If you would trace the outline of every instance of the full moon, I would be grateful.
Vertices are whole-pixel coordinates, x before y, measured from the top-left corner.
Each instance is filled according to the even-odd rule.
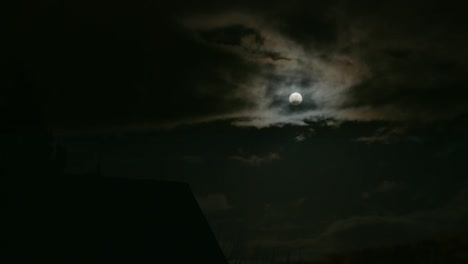
[[[299,93],[295,92],[291,94],[289,98],[289,102],[293,105],[297,105],[301,104],[302,100],[302,95]]]

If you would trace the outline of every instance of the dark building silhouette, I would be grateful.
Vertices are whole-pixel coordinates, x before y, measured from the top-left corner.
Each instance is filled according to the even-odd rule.
[[[204,263],[227,263],[207,222],[188,185],[183,183],[160,182],[152,180],[124,179],[115,179],[102,177],[99,172],[83,175],[68,175],[63,173],[66,162],[66,150],[60,145],[54,146],[53,136],[43,119],[32,75],[22,63],[12,63],[9,74],[4,74],[3,79],[6,83],[1,92],[0,114],[3,123],[0,132],[0,164],[1,194],[6,206],[2,208],[2,225],[0,239],[3,245],[0,263]]]
[[[8,243],[9,263],[37,263],[41,261],[57,263],[227,263],[188,185],[181,183],[160,182],[149,180],[113,179],[100,178],[96,179],[77,179],[62,181],[55,190],[40,190],[23,193],[22,199],[11,205],[10,212],[15,220],[9,225],[10,237]]]

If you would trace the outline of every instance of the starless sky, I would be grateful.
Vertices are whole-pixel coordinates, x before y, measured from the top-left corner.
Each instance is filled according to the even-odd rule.
[[[421,239],[435,235],[461,232],[468,223],[468,183],[466,178],[468,91],[468,44],[466,11],[450,1],[214,1],[67,1],[61,4],[51,1],[16,4],[8,15],[2,63],[7,66],[2,75],[1,105],[5,123],[13,125],[44,123],[68,150],[67,172],[82,173],[93,170],[100,155],[104,175],[119,177],[140,177],[190,182],[219,240],[236,244],[235,255],[254,255],[259,252],[278,252],[304,259],[317,259],[336,252]],[[288,97],[293,92],[301,93],[304,101],[298,106],[289,105]]]

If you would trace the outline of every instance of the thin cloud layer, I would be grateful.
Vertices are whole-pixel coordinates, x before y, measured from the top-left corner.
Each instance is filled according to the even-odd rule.
[[[280,159],[280,155],[274,152],[270,152],[264,155],[243,155],[245,156],[240,155],[230,156],[229,159],[232,160],[247,164],[251,166],[259,166],[263,164],[272,162]]]
[[[345,54],[332,53],[324,54],[322,50],[308,49],[298,42],[283,35],[270,26],[266,18],[262,19],[251,17],[247,14],[236,14],[230,13],[217,15],[210,17],[195,17],[185,21],[186,25],[199,32],[206,42],[238,55],[244,59],[255,63],[260,71],[254,78],[254,82],[243,86],[247,89],[241,93],[246,101],[250,101],[253,106],[248,116],[239,113],[238,118],[243,120],[236,121],[234,124],[259,127],[282,124],[303,124],[304,119],[320,116],[333,116],[337,109],[348,100],[345,95],[350,88],[360,83],[370,74],[366,66],[357,59]],[[287,99],[292,92],[300,92],[304,98],[303,104],[298,107],[291,107]]]
[[[289,124],[304,125],[304,120],[322,117],[345,121],[433,121],[451,119],[465,114],[468,97],[465,87],[468,82],[466,71],[468,58],[463,49],[467,46],[465,14],[453,6],[440,7],[436,4],[416,1],[410,4],[399,1],[377,4],[366,1],[332,1],[325,3],[298,0],[286,7],[282,1],[237,2],[231,4],[209,1],[204,7],[179,1],[149,5],[116,2],[95,4],[81,1],[71,3],[67,12],[65,40],[59,50],[53,38],[38,38],[44,34],[48,36],[61,35],[61,27],[41,27],[49,22],[38,18],[18,26],[15,34],[23,36],[21,45],[10,40],[11,54],[19,54],[24,50],[29,51],[21,55],[21,60],[34,75],[34,84],[47,121],[57,127],[85,127],[146,128],[226,120],[232,120],[234,125],[260,127]],[[290,106],[287,99],[291,92],[300,92],[305,100],[298,108]],[[16,98],[8,98],[4,101],[23,101]],[[9,60],[18,61],[18,57],[11,55]],[[13,84],[9,91],[22,84]],[[48,51],[39,55],[38,50]]]
[[[211,194],[209,195],[201,196],[197,197],[197,200],[200,206],[205,212],[210,213],[224,211],[229,210],[231,207],[228,202],[226,196],[223,194]]]
[[[459,55],[462,43],[466,43],[466,37],[451,41],[441,39],[440,27],[448,27],[452,35],[460,35],[462,29],[451,20],[429,19],[437,7],[428,3],[422,10],[420,17],[413,17],[411,12],[403,12],[393,25],[386,22],[399,11],[393,4],[384,4],[385,8],[370,12],[365,9],[355,11],[350,8],[350,4],[336,4],[317,7],[322,12],[312,19],[307,19],[311,14],[297,10],[269,10],[251,17],[246,13],[231,13],[208,16],[197,16],[185,24],[195,30],[203,28],[203,33],[210,30],[224,36],[232,30],[232,25],[241,25],[244,29],[243,35],[237,35],[238,41],[233,45],[205,38],[209,42],[235,52],[247,60],[256,62],[261,71],[255,76],[255,85],[251,85],[245,99],[255,105],[248,116],[239,115],[243,120],[234,123],[240,125],[265,126],[283,124],[302,124],[305,119],[321,116],[330,117],[340,120],[369,121],[373,120],[394,121],[431,121],[454,118],[465,113],[466,109],[463,104],[467,98],[463,88],[466,83],[463,55]],[[288,95],[295,91],[302,93],[304,97],[304,104],[297,108],[289,107],[287,100]],[[424,24],[425,29],[418,35],[411,32]],[[298,26],[296,21],[308,22],[307,27]],[[306,30],[284,30],[295,26]],[[453,47],[452,51],[441,51],[447,46]],[[460,13],[451,13],[456,21]],[[396,31],[394,26],[400,26],[401,30]],[[441,109],[441,100],[446,105]]]

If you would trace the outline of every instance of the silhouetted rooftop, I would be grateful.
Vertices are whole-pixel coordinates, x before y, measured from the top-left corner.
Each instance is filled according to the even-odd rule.
[[[59,186],[39,186],[35,189],[25,183],[25,188],[19,199],[10,199],[12,222],[11,237],[9,241],[11,262],[24,263],[30,261],[36,263],[41,259],[49,262],[78,263],[227,263],[206,220],[195,199],[188,184],[135,179],[85,178],[63,181]]]

